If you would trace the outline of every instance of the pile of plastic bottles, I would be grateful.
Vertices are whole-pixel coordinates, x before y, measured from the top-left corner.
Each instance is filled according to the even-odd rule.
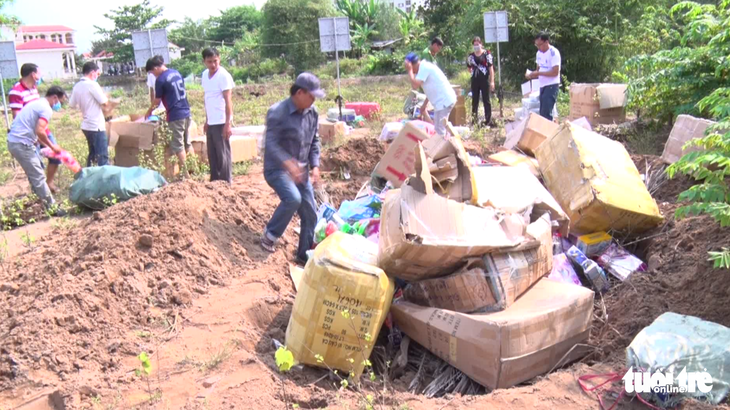
[[[318,214],[318,222],[315,228],[315,244],[321,243],[326,238],[335,232],[340,231],[349,234],[363,236],[376,243],[378,243],[380,227],[380,214],[382,206],[382,200],[380,196],[375,194],[371,194],[351,201],[344,201],[336,212],[333,207],[328,204],[321,205]]]

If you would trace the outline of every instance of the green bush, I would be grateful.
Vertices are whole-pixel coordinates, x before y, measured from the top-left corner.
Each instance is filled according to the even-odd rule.
[[[171,61],[168,65],[171,68],[173,68],[179,72],[184,77],[194,74],[198,77],[200,77],[205,69],[205,67],[202,61],[202,57],[196,53],[194,54],[190,54],[179,59]]]
[[[342,78],[349,77],[354,77],[362,75],[364,71],[363,66],[366,60],[364,59],[340,58],[340,75]],[[327,63],[322,65],[313,71],[320,79],[325,78],[337,78],[336,61],[328,61]]]
[[[261,79],[280,75],[289,76],[293,75],[293,67],[289,66],[284,59],[264,59],[258,63],[249,65],[245,67],[232,67],[229,70],[234,80],[238,83],[243,83],[260,81]]]
[[[377,52],[367,56],[365,60],[366,62],[364,72],[369,75],[384,75],[403,74],[405,71],[404,67],[405,53],[401,52],[396,52],[391,54],[383,52]]]

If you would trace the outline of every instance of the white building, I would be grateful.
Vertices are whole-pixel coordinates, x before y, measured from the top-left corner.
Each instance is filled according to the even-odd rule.
[[[55,25],[47,26],[21,26],[16,33],[15,39],[18,68],[27,63],[33,63],[39,66],[43,79],[68,78],[74,78],[76,74],[76,65],[75,58],[76,48],[73,37],[74,30],[65,26]]]
[[[175,59],[180,59],[182,55],[181,54],[185,49],[173,43],[168,43],[170,61],[177,60]]]
[[[425,0],[384,0],[388,3],[408,13],[412,10],[416,10],[420,6],[424,5]]]

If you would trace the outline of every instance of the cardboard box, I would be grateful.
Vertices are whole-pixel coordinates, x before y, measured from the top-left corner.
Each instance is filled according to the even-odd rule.
[[[254,137],[240,136],[235,135],[230,137],[231,153],[233,163],[237,163],[255,159],[258,152],[256,139]]]
[[[233,135],[246,136],[255,138],[257,142],[258,156],[263,156],[265,148],[265,135],[266,127],[263,125],[258,125],[256,126],[243,126],[232,128]]]
[[[410,123],[406,123],[405,125],[388,149],[374,170],[374,174],[390,181],[396,188],[400,187],[415,170],[415,148],[418,143],[423,141],[429,139],[428,135]]]
[[[415,304],[466,313],[505,310],[524,292],[552,269],[552,234],[550,218],[547,214],[526,228],[528,233],[541,244],[538,248],[512,252],[486,255],[483,259],[472,259],[462,268],[452,275],[409,283],[404,292],[405,299]]]
[[[715,124],[715,122],[704,119],[694,117],[687,115],[679,115],[676,120],[665,146],[663,153],[661,157],[664,162],[671,164],[678,161],[685,154],[701,150],[701,147],[692,146],[685,149],[683,148],[686,143],[692,140],[704,137],[708,127]]]
[[[465,104],[463,100],[464,96],[458,96],[457,99],[457,103],[454,107],[450,113],[448,120],[452,125],[457,126],[463,126],[467,124],[466,117],[467,113]],[[459,99],[461,99],[461,103],[459,103]]]
[[[559,125],[542,117],[538,114],[531,113],[528,117],[517,125],[517,127],[508,134],[504,143],[504,147],[508,149],[513,149],[516,147],[520,150],[529,155],[534,156],[534,150],[549,137],[557,131]]]
[[[459,137],[446,138],[436,135],[415,147],[415,175],[408,180],[408,184],[419,192],[426,194],[436,194],[460,202],[466,202],[473,199],[473,183],[471,169],[466,152]],[[440,163],[442,168],[432,172],[433,168],[438,168]],[[451,167],[452,161],[455,161],[455,167]]]
[[[319,124],[319,131],[320,140],[322,144],[330,144],[335,142],[336,138],[340,137],[344,137],[346,132],[346,123],[342,121],[334,122],[325,121],[321,121]]]
[[[365,359],[369,357],[375,341],[388,313],[394,292],[394,282],[377,265],[377,245],[360,236],[336,232],[318,245],[313,256],[306,264],[304,273],[300,281],[286,333],[286,345],[298,362],[310,365],[338,369],[346,374],[352,370],[358,376],[362,373]],[[373,343],[366,343],[367,333],[372,338]],[[346,309],[350,312],[348,318],[343,314]],[[322,357],[322,362],[317,359],[318,355]]]
[[[408,185],[404,185],[401,189],[388,192],[382,210],[378,260],[380,265],[388,274],[408,281],[428,279],[453,272],[464,259],[514,247],[530,241],[533,247],[539,246],[537,242],[530,239],[526,234],[526,221],[519,215],[505,214],[492,208],[481,208],[450,200],[437,195],[426,195],[418,192]]]
[[[552,228],[550,216],[546,214],[528,226],[527,231],[530,236],[538,240],[540,244],[538,248],[512,252],[491,254],[487,255],[483,258],[490,286],[495,300],[493,304],[487,307],[489,311],[499,311],[510,307],[518,298],[543,277],[551,272],[553,256]]]
[[[577,238],[576,247],[587,256],[590,257],[598,256],[604,252],[611,245],[613,238],[606,232],[597,232],[592,234],[582,235]]]
[[[552,221],[558,222],[560,232],[564,237],[568,237],[570,220],[559,204],[541,183],[527,169],[520,167],[474,167],[472,171],[476,189],[476,194],[474,204],[483,207],[491,206],[504,212],[522,214],[526,211],[531,212],[533,221],[548,212]]]
[[[538,178],[541,176],[539,169],[539,165],[537,160],[512,150],[506,150],[492,155],[487,158],[489,162],[501,164],[510,167],[518,167],[526,169],[534,176]]]
[[[467,314],[427,307],[422,307],[406,302],[394,304],[391,309],[396,325],[411,338],[488,389],[507,388],[526,381],[582,357],[589,351],[581,347],[573,347],[588,339],[593,310],[593,292],[583,287],[542,279],[509,308],[501,312],[478,314]]]
[[[197,137],[191,138],[191,142],[193,150],[196,156],[203,162],[207,164],[209,163],[207,148],[207,136],[199,136]]]
[[[158,141],[156,131],[158,125],[154,123],[149,123],[141,122],[144,116],[138,115],[131,115],[116,118],[107,122],[106,125],[109,147],[116,148],[121,147],[136,148],[140,150],[152,150],[154,146]]]
[[[575,120],[585,116],[591,125],[621,123],[625,122],[626,85],[620,84],[581,84],[573,83],[570,87],[570,120]]]
[[[637,234],[654,228],[664,221],[656,203],[649,193],[637,169],[628,153],[622,144],[566,122],[557,132],[537,149],[536,154],[544,181],[548,189],[571,220],[571,228],[581,232],[591,232],[617,230]]]
[[[404,290],[404,298],[408,301],[421,306],[433,307],[466,313],[474,312],[496,304],[496,302],[489,284],[483,263],[480,259],[474,259],[469,261],[467,265],[455,273],[443,277],[424,280],[410,283]]]

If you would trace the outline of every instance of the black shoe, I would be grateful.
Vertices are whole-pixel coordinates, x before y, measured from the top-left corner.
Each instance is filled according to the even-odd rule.
[[[302,268],[303,268],[306,266],[307,260],[297,257],[294,262],[296,265]]]
[[[68,212],[65,210],[61,208],[57,208],[52,214],[52,216],[57,217],[64,217],[68,215]]]

